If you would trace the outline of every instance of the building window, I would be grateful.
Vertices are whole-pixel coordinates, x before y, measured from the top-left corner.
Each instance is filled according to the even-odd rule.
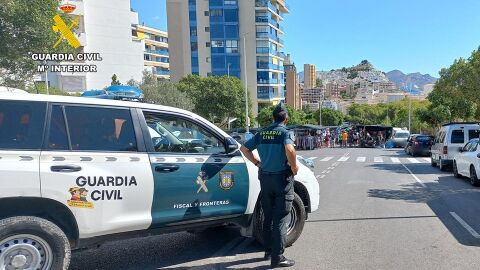
[[[206,47],[211,47],[211,42],[206,42]]]
[[[209,16],[209,11],[204,11],[204,15],[207,16]]]
[[[224,41],[212,41],[211,44],[212,47],[224,47]]]
[[[206,57],[206,62],[209,63],[211,62],[211,57]]]
[[[197,31],[196,27],[191,27],[190,30],[190,35],[193,36],[197,36]]]
[[[210,12],[210,16],[212,17],[216,17],[223,16],[223,10],[221,9],[211,9]]]
[[[226,5],[237,5],[237,0],[225,0],[224,3]]]
[[[210,32],[210,27],[205,27],[205,32]]]
[[[226,52],[229,53],[238,53],[238,40],[227,40],[226,43]]]
[[[198,51],[198,43],[196,42],[191,42],[191,50],[194,51]]]
[[[238,10],[236,9],[225,9],[225,22],[238,22],[239,20],[238,14]]]

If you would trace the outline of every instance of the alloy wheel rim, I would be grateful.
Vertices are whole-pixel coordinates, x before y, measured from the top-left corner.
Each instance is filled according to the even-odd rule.
[[[297,219],[298,219],[297,215],[297,211],[295,207],[293,206],[291,211],[290,212],[290,218],[287,224],[287,235],[289,235],[294,229],[297,223]]]
[[[16,270],[20,269],[27,270],[43,270],[50,269],[53,259],[53,253],[49,244],[40,237],[28,234],[23,234],[21,235],[15,235],[5,239],[0,242],[0,270]]]

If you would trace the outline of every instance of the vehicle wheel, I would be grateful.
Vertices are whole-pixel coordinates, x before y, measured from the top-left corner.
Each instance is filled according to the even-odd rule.
[[[442,171],[446,171],[447,169],[445,165],[443,163],[441,159],[440,158],[438,163],[439,165],[439,169]]]
[[[436,167],[437,165],[437,164],[434,160],[433,155],[431,155],[431,165],[432,167]]]
[[[306,220],[306,214],[305,207],[299,195],[295,193],[291,211],[290,213],[290,217],[287,222],[287,232],[286,247],[291,246],[300,236],[303,230],[304,225]],[[254,223],[253,232],[254,236],[259,243],[263,245],[264,243],[262,228],[264,219],[263,214],[261,207],[257,207],[254,216]]]
[[[56,269],[68,269],[71,253],[69,241],[64,233],[58,226],[51,222],[41,218],[29,216],[19,216],[0,220],[0,269],[30,269],[34,270],[39,269],[43,270]]]
[[[474,186],[480,186],[480,182],[477,176],[475,168],[472,165],[470,168],[470,183]]]
[[[458,172],[458,170],[456,162],[454,160],[453,167],[453,175],[457,178],[461,178],[461,176]]]

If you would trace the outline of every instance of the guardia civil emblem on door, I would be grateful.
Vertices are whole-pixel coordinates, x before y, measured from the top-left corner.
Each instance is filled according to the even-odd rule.
[[[219,173],[219,185],[221,189],[225,190],[229,190],[233,188],[234,184],[234,173],[231,171],[223,171]]]

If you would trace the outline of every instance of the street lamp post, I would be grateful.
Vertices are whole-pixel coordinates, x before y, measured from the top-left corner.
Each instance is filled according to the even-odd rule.
[[[245,107],[246,127],[246,133],[250,132],[249,131],[250,121],[248,111],[248,83],[247,64],[247,56],[246,39],[246,35],[249,33],[244,33],[242,36],[243,40],[243,44],[244,56],[243,54],[244,62],[244,68],[245,86]]]
[[[324,95],[323,97],[324,93],[322,89],[321,92],[319,104],[319,123],[321,127],[322,125],[322,107],[323,101]]]
[[[48,78],[48,69],[49,68],[45,69],[45,80],[46,90],[46,94],[49,95],[49,91]],[[47,66],[48,68],[48,64],[46,60],[45,63]]]
[[[231,63],[228,63],[227,68],[227,76],[230,77],[230,69]]]

